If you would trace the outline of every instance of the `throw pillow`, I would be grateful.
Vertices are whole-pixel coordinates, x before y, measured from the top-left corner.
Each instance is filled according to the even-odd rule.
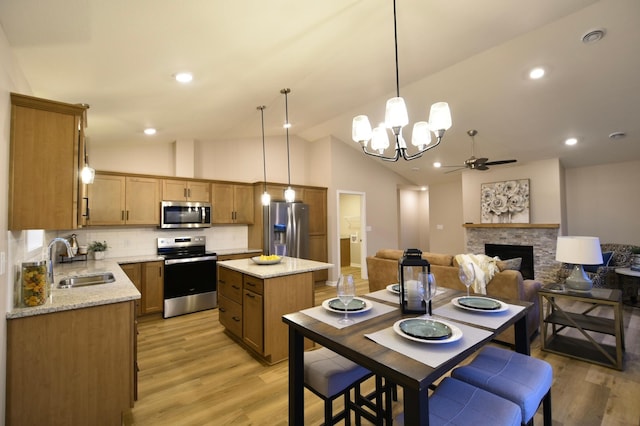
[[[596,273],[599,268],[603,266],[608,266],[610,262],[614,252],[612,251],[608,251],[610,252],[604,252],[602,253],[603,263],[598,265],[583,265],[583,269],[587,272],[589,272]]]
[[[518,257],[519,258],[514,258],[505,260],[501,260],[497,261],[497,265],[499,269],[501,272],[505,270],[514,270],[519,271],[521,266],[522,260],[522,258]]]

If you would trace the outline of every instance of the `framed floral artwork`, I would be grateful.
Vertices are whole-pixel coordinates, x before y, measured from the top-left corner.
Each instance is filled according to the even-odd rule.
[[[529,179],[521,179],[519,180],[513,180],[481,184],[481,223],[529,223]]]

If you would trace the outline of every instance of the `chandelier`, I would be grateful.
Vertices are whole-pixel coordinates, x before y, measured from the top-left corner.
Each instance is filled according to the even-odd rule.
[[[423,121],[414,123],[411,142],[417,149],[416,153],[410,155],[407,150],[407,145],[402,134],[402,130],[409,122],[408,115],[405,103],[399,92],[398,49],[396,4],[394,0],[393,5],[396,82],[396,97],[390,98],[386,103],[385,122],[372,129],[367,115],[359,115],[354,117],[352,127],[352,137],[354,141],[361,144],[364,153],[388,161],[396,161],[401,157],[407,161],[420,158],[423,153],[439,145],[445,133],[452,125],[450,110],[447,102],[438,102],[433,104],[430,109],[429,122]],[[389,147],[389,138],[386,130],[390,128],[395,138],[395,152],[393,156],[384,155],[385,149]],[[431,144],[431,130],[436,138],[436,142]],[[372,152],[366,147],[370,141]]]

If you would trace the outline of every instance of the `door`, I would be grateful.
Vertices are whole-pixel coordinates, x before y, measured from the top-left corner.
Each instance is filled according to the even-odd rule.
[[[343,239],[349,239],[348,247],[351,266],[359,267],[360,273],[362,279],[368,279],[368,275],[366,265],[367,250],[366,245],[366,220],[365,216],[366,208],[366,198],[364,192],[344,191],[338,190],[337,212],[338,222],[336,240],[335,246],[338,247],[338,253],[334,254],[334,264],[339,264],[344,249],[339,242]]]

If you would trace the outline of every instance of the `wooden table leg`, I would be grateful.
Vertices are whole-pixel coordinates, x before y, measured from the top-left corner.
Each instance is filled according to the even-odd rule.
[[[429,422],[428,386],[422,390],[409,389],[405,388],[403,392],[404,404],[404,425],[423,425],[428,426]]]
[[[304,425],[304,339],[302,335],[296,332],[295,328],[289,327],[289,419],[289,425]]]
[[[525,315],[515,323],[514,327],[515,337],[515,350],[520,353],[530,355],[530,343],[528,335],[527,324],[527,316]]]

